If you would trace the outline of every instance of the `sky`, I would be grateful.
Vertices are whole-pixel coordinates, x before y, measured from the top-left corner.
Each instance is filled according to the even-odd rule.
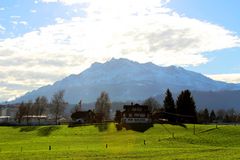
[[[126,0],[10,0],[0,0],[0,101],[7,101],[45,85],[51,84],[71,74],[77,74],[89,67],[95,62],[105,62],[113,58],[126,58],[142,63],[151,62],[160,66],[165,66],[174,65],[183,67],[186,69],[201,73],[216,80],[234,83],[240,83],[240,63],[238,62],[240,58],[240,14],[239,10],[240,4],[240,0]]]

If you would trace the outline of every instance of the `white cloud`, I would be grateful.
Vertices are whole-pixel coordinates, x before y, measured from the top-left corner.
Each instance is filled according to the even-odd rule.
[[[58,23],[64,23],[65,20],[63,18],[57,17],[56,19],[55,17],[55,21]]]
[[[0,11],[4,11],[6,9],[2,7],[1,6]]]
[[[16,90],[11,90],[5,87],[1,87],[0,85],[0,94],[1,96],[0,101],[7,101],[15,99],[17,97],[26,93],[26,91],[20,92],[22,91]]]
[[[38,11],[34,9],[33,9],[29,11],[32,13],[36,13]]]
[[[21,24],[25,26],[28,25],[28,22],[24,21],[20,21],[19,24]]]
[[[28,22],[26,21],[14,20],[10,22],[14,25],[19,25],[20,24],[26,26],[28,25]]]
[[[41,0],[41,2],[48,3],[56,3],[56,2],[65,4],[66,5],[82,4],[87,3],[96,3],[98,5],[102,2],[98,0]],[[149,0],[146,4],[146,0],[145,2],[142,0],[131,0],[127,3],[131,2],[129,3],[133,2],[134,4],[135,5],[139,3],[139,2],[143,4],[148,5],[148,4],[153,2],[153,0],[151,0]],[[109,4],[113,5],[112,4],[117,2],[118,4],[120,3],[115,0],[111,1],[113,0],[105,0],[101,3]],[[171,0],[154,0],[155,1],[154,3],[156,4],[155,2],[157,2],[158,4],[162,4],[162,5],[167,3]],[[127,1],[128,0],[121,0],[126,2],[127,2]]]
[[[21,17],[22,16],[17,16],[13,15],[15,16],[10,16],[10,18],[15,19],[20,19]]]
[[[12,24],[17,25],[18,23],[18,21],[11,21]]]
[[[47,3],[58,2],[60,0],[41,0],[42,2]]]
[[[229,74],[219,74],[205,75],[212,79],[220,81],[222,81],[230,83],[240,83],[240,74],[238,73],[233,73]]]
[[[4,33],[6,29],[2,26],[0,24],[0,33]]]
[[[84,8],[78,8],[86,13],[83,17],[73,17],[69,20],[65,20],[61,18],[56,18],[56,24],[40,28],[38,30],[27,33],[20,37],[4,40],[0,42],[0,71],[5,71],[5,73],[12,73],[2,77],[2,82],[21,85],[27,87],[22,93],[46,84],[51,83],[72,73],[78,73],[85,69],[92,63],[96,61],[103,62],[112,58],[127,58],[141,62],[146,62],[150,61],[160,65],[177,65],[181,66],[194,65],[198,65],[209,61],[202,53],[233,47],[239,47],[240,40],[235,34],[220,26],[190,18],[181,16],[170,9],[163,6],[168,1],[156,0],[149,0],[146,4],[145,0],[66,0],[41,0],[45,2],[61,2],[68,5],[87,3]],[[19,78],[19,74],[22,74],[27,79]]]

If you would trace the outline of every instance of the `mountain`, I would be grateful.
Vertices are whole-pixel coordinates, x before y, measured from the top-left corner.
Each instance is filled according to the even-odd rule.
[[[74,104],[78,102],[81,98],[85,102],[94,102],[99,95],[101,91],[107,91],[109,94],[112,101],[127,101],[142,100],[147,98],[150,96],[156,96],[164,92],[168,87],[173,92],[177,93],[185,89],[190,89],[190,90],[206,92],[211,91],[211,92],[227,90],[233,91],[240,90],[240,84],[233,84],[215,81],[198,73],[186,70],[184,68],[172,66],[166,67],[161,67],[151,63],[145,63],[143,64],[125,59],[113,59],[105,63],[93,63],[90,68],[87,69],[81,73],[76,75],[71,75],[61,80],[56,82],[52,85],[45,86],[24,95],[16,99],[14,103],[36,98],[37,96],[44,95],[50,99],[55,92],[64,89],[65,91],[65,98],[69,103]]]

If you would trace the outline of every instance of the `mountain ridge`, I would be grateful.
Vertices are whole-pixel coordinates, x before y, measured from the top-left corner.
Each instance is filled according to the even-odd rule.
[[[112,101],[127,101],[142,100],[151,96],[156,96],[164,92],[168,88],[173,92],[177,93],[185,89],[196,91],[209,91],[240,90],[240,84],[227,83],[219,81],[215,81],[199,73],[187,70],[181,67],[172,66],[166,67],[158,66],[150,62],[146,63],[140,63],[126,59],[120,58],[122,59],[112,59],[104,63],[94,62],[89,68],[78,74],[72,74],[50,85],[41,87],[18,98],[11,102],[15,103],[34,99],[38,96],[46,96],[49,100],[54,93],[60,90],[65,90],[65,98],[69,103],[74,104],[78,102],[81,98],[85,102],[94,102],[102,90],[108,92]]]

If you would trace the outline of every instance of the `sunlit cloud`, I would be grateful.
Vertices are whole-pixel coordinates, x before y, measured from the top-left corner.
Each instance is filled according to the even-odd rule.
[[[205,75],[212,79],[225,82],[232,83],[239,83],[240,81],[240,74],[238,73],[233,73],[229,74],[219,74]]]
[[[10,16],[10,18],[15,19],[20,19],[22,17],[20,16],[12,15],[14,16]]]
[[[0,33],[4,33],[6,29],[2,26],[0,24]]]
[[[202,53],[240,46],[240,38],[232,32],[220,26],[207,22],[182,16],[165,6],[168,1],[158,0],[149,0],[146,4],[145,0],[63,0],[42,0],[42,2],[53,3],[61,3],[64,5],[78,5],[84,4],[78,9],[84,11],[84,15],[66,19],[58,17],[55,24],[39,28],[34,31],[25,34],[20,37],[6,39],[0,42],[0,72],[3,86],[12,90],[15,88],[14,94],[18,95],[39,87],[43,85],[50,84],[72,73],[79,73],[88,67],[95,61],[104,62],[112,58],[126,58],[140,62],[152,62],[156,64],[165,66],[170,65],[187,66],[191,65],[195,66],[209,62],[207,58]],[[3,97],[11,97],[10,92],[5,91]],[[12,89],[7,83],[19,86],[12,86]]]
[[[55,21],[58,23],[64,23],[65,20],[63,18],[57,17],[56,19],[55,17]]]
[[[21,24],[25,26],[29,24],[28,23],[27,21],[20,21],[19,24]]]
[[[29,11],[32,13],[36,13],[38,11],[33,9]]]

